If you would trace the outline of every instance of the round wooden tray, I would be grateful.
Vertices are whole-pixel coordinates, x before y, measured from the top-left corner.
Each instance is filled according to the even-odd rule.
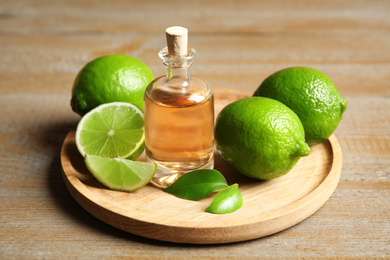
[[[215,169],[219,170],[226,178],[229,184],[238,183],[244,202],[243,207],[234,213],[222,215],[206,213],[205,210],[211,202],[215,194],[199,201],[190,201],[181,199],[166,193],[150,184],[132,193],[128,193],[109,190],[100,184],[88,171],[81,156],[77,150],[74,139],[74,130],[71,130],[64,141],[61,152],[61,159],[64,180],[70,193],[83,208],[103,222],[130,233],[149,238],[170,242],[200,244],[211,244],[237,242],[263,237],[286,229],[302,221],[318,210],[329,198],[337,186],[340,176],[342,160],[342,152],[337,139],[333,134],[326,142],[313,146],[309,156],[301,158],[295,167],[287,175],[268,181],[259,181],[248,178],[239,174],[232,169],[216,154],[215,159]],[[245,92],[222,89],[214,89],[216,114],[226,105],[236,100],[251,95]],[[142,155],[140,160],[145,159]]]

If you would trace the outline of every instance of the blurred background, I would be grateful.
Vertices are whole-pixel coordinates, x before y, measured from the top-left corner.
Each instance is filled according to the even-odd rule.
[[[390,79],[389,69],[389,55],[390,2],[386,0],[298,1],[279,0],[265,1],[252,0],[242,1],[148,1],[103,0],[91,1],[60,1],[2,0],[0,4],[0,22],[2,93],[10,91],[12,85],[17,85],[20,90],[38,93],[69,93],[75,75],[87,62],[99,56],[116,53],[124,53],[137,57],[150,66],[156,77],[166,73],[157,53],[165,44],[165,28],[174,25],[180,25],[189,28],[189,43],[198,53],[192,71],[208,80],[212,86],[226,88],[254,91],[264,78],[277,70],[290,66],[309,66],[319,69],[329,76],[344,95],[371,94],[371,88],[382,91],[383,95],[390,96],[386,81],[377,78]]]

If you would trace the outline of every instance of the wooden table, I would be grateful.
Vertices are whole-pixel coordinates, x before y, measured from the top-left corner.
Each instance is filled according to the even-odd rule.
[[[0,3],[0,259],[42,258],[46,259],[97,258],[118,259],[126,256],[153,259],[188,258],[207,258],[250,259],[260,257],[288,258],[349,257],[353,258],[390,257],[390,10],[390,2],[385,0],[305,1],[272,0],[208,1],[69,1],[5,0]],[[266,76],[282,68],[301,65],[316,68],[329,75],[348,102],[348,108],[341,123],[335,133],[342,147],[343,163],[340,182],[332,197],[319,211],[301,223],[277,234],[251,241],[221,245],[190,245],[161,242],[140,237],[118,230],[96,219],[77,204],[66,188],[61,175],[60,148],[67,133],[80,119],[71,109],[69,103],[72,84],[77,72],[91,59],[107,54],[122,53],[137,57],[149,65],[155,75],[164,74],[164,69],[157,55],[158,50],[165,45],[164,29],[172,25],[182,25],[190,29],[190,43],[198,52],[192,72],[207,79],[212,86],[253,92]]]

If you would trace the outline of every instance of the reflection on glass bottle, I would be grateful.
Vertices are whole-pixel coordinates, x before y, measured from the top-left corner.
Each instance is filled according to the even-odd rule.
[[[145,133],[146,157],[157,164],[158,170],[152,182],[156,185],[164,187],[168,186],[184,173],[194,169],[213,168],[214,162],[214,104],[213,93],[207,82],[198,77],[190,75],[190,67],[196,53],[194,49],[187,50],[187,45],[175,44],[176,51],[169,50],[170,46],[171,29],[187,32],[186,28],[178,27],[169,27],[167,31],[168,48],[163,49],[158,53],[167,68],[166,76],[159,77],[150,83],[145,92],[144,106],[145,118]]]

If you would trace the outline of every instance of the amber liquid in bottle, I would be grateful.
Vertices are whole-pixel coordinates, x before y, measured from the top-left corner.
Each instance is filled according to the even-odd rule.
[[[188,55],[176,57],[169,54],[165,47],[159,54],[167,68],[167,75],[158,78],[151,82],[145,92],[144,103],[145,125],[145,148],[147,159],[157,164],[157,171],[152,181],[156,186],[167,187],[182,175],[191,170],[207,168],[213,168],[214,164],[214,100],[213,93],[207,82],[198,77],[190,75],[189,70],[192,60],[196,53],[194,49],[189,50]]]
[[[186,171],[201,168],[207,165],[213,159],[213,136],[209,133],[213,133],[214,121],[213,114],[214,104],[213,95],[198,103],[196,101],[190,100],[188,96],[177,95],[165,98],[163,93],[157,90],[152,92],[150,96],[145,96],[145,101],[147,120],[148,124],[145,130],[147,138],[147,156],[161,166],[174,171]]]

